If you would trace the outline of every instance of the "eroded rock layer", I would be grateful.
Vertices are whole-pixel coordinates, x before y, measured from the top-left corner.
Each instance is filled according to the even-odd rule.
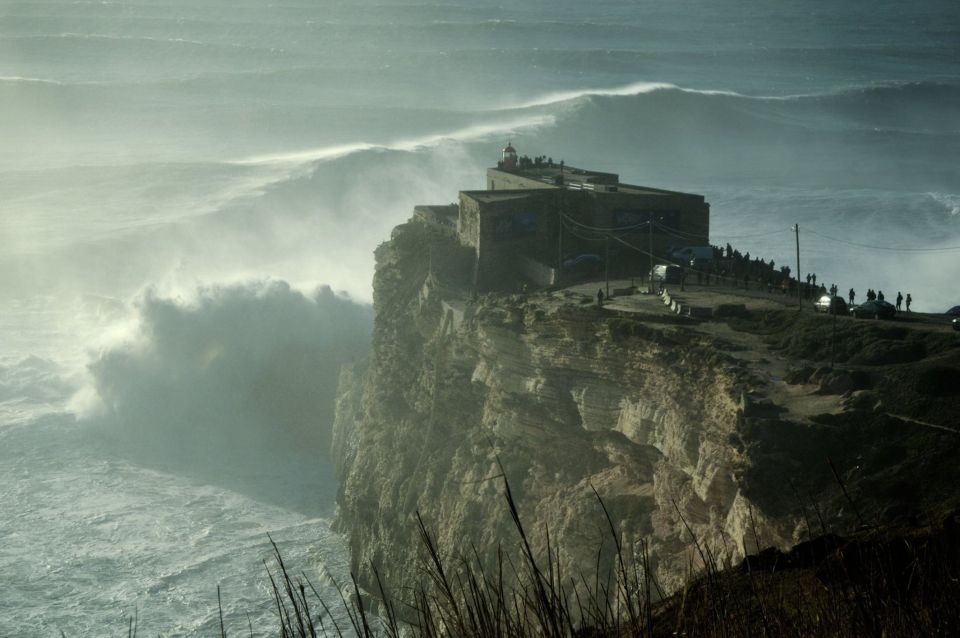
[[[472,552],[495,561],[498,545],[513,553],[518,537],[503,496],[502,466],[536,553],[544,554],[548,539],[569,574],[591,574],[612,564],[610,529],[596,496],[601,496],[621,540],[631,549],[639,538],[648,543],[656,577],[663,591],[675,590],[701,562],[692,539],[707,547],[720,565],[740,558],[756,545],[788,547],[805,535],[816,500],[829,484],[825,448],[850,466],[846,434],[867,427],[862,420],[844,426],[842,418],[852,410],[877,415],[876,401],[848,383],[840,383],[845,397],[804,377],[788,385],[770,360],[745,353],[725,324],[707,328],[664,311],[624,313],[598,307],[569,292],[465,297],[456,274],[470,271],[453,241],[424,225],[406,224],[376,251],[374,343],[370,360],[343,372],[334,435],[334,454],[341,483],[337,525],[347,535],[355,573],[372,590],[371,564],[392,587],[408,586],[417,578],[421,552],[414,515],[419,512],[445,555]],[[826,424],[810,417],[819,413],[835,420]],[[895,435],[883,430],[875,441]]]

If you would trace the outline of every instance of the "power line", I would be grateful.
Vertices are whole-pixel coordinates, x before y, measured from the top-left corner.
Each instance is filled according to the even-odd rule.
[[[573,236],[586,241],[603,241],[607,234],[597,234],[597,236],[586,236],[582,234],[574,227],[564,224],[564,228],[567,232]]]
[[[777,230],[760,233],[741,235],[732,235],[719,233],[713,235],[716,237],[722,237],[726,239],[738,239],[759,237],[768,236],[785,232],[790,229],[779,229]]]
[[[694,239],[704,239],[705,235],[698,233],[693,233],[669,226],[660,222],[655,222],[656,226],[679,238],[684,238],[683,236]],[[767,236],[785,232],[789,229],[779,229],[772,231],[742,235],[714,234],[715,237],[721,237],[730,239],[734,239],[756,237]]]
[[[602,239],[608,235],[608,232],[603,230],[596,230],[588,228],[584,228],[583,225],[578,226],[573,224],[571,219],[565,216],[561,216],[561,222],[564,228],[573,235],[580,238],[589,240]]]
[[[874,250],[882,250],[898,252],[941,252],[956,251],[960,250],[960,246],[926,248],[910,247],[900,247],[882,246],[863,244],[828,236],[809,229],[806,231],[829,241],[832,241],[856,247]]]
[[[653,223],[655,227],[679,239],[706,239],[703,234],[693,233],[672,227],[663,223],[654,221],[647,221],[630,226],[614,227],[604,227],[592,226],[576,220],[566,215],[562,215],[564,220],[583,230],[606,234],[614,232],[620,232],[643,229]],[[911,247],[883,246],[859,243],[834,237],[809,229],[806,231],[824,239],[860,248],[876,250],[884,250],[898,252],[947,252],[960,250],[960,246],[934,247],[927,248]],[[793,229],[778,229],[760,233],[756,233],[736,235],[720,233],[712,233],[713,238],[734,239],[743,239],[769,236],[783,233]]]
[[[689,268],[680,263],[671,260],[664,257],[659,257],[645,250],[633,245],[618,237],[610,235],[610,237],[616,241],[640,253],[667,263],[668,265],[672,265],[687,269],[693,272],[697,272],[696,269]]]
[[[703,235],[681,234],[681,233],[673,231],[667,227],[655,223],[655,227],[667,235],[684,241],[699,240],[701,241],[706,239]]]
[[[628,230],[636,230],[649,225],[649,221],[634,227],[603,228],[588,226],[578,222],[565,215],[561,215],[561,222],[565,230],[574,236],[587,241],[601,241],[617,232]],[[581,233],[587,233],[591,235],[586,236]]]
[[[659,222],[653,222],[656,227],[666,231],[676,237],[683,239],[692,239],[703,240],[707,239],[705,235],[701,233],[693,233],[668,226]]]
[[[619,232],[638,229],[646,226],[651,223],[648,221],[642,222],[631,226],[613,227],[608,228],[591,226],[578,221],[564,214],[562,217],[571,223],[584,229],[606,233],[613,232]]]

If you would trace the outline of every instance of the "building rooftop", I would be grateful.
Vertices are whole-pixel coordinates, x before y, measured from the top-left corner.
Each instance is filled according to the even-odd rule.
[[[483,190],[461,191],[461,193],[477,201],[486,203],[488,202],[505,201],[515,199],[521,199],[529,197],[535,193],[530,189],[517,189],[515,190]]]
[[[618,174],[584,169],[547,161],[541,158],[531,159],[522,156],[516,168],[509,168],[502,165],[488,170],[520,177],[543,184],[543,188],[556,188],[563,187],[575,190],[588,190],[600,193],[605,192],[614,192],[660,196],[673,196],[678,195],[696,197],[703,197],[694,194],[630,184],[620,182]]]

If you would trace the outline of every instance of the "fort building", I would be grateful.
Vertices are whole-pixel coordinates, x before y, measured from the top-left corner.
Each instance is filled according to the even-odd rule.
[[[472,249],[474,256],[472,280],[475,290],[514,289],[523,283],[539,286],[558,285],[605,274],[618,277],[642,277],[656,263],[663,263],[671,246],[709,246],[709,204],[699,195],[621,183],[617,174],[580,169],[544,157],[530,158],[518,155],[512,145],[505,147],[497,166],[486,170],[486,190],[460,191],[458,204],[439,206],[417,206],[413,217],[456,234],[461,244]]]

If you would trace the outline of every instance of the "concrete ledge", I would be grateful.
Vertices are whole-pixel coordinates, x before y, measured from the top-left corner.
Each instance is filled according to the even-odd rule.
[[[678,315],[702,317],[710,317],[713,309],[703,308],[694,308],[675,299],[670,295],[669,291],[665,289],[660,295],[666,305]]]

